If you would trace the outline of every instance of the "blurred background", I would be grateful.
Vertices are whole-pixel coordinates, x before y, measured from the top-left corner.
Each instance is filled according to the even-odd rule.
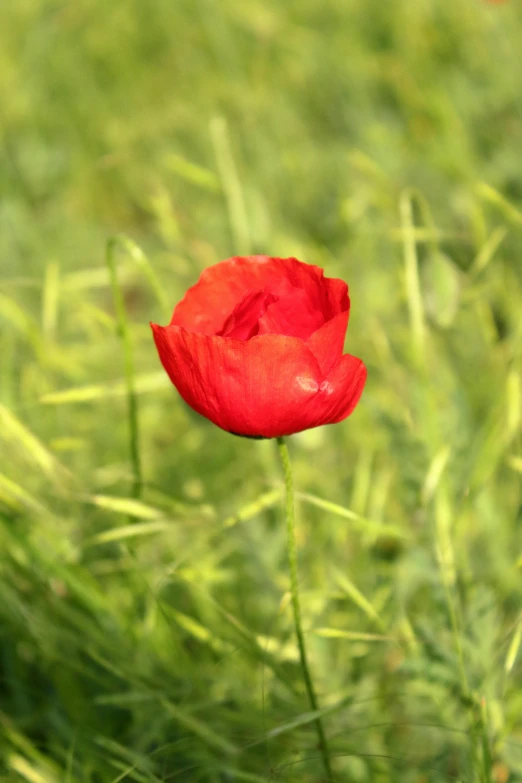
[[[234,439],[184,406],[159,366],[148,323],[167,323],[174,305],[205,267],[233,254],[293,255],[349,282],[353,310],[346,347],[368,365],[368,386],[354,415],[342,424],[295,435],[290,444],[299,496],[299,552],[304,624],[336,781],[354,783],[505,783],[522,780],[521,609],[522,131],[522,10],[518,0],[322,0],[248,0],[121,0],[19,0],[0,5],[0,780],[15,783],[157,781],[321,781],[322,769],[299,667],[289,604],[279,466],[274,443]],[[137,415],[129,420],[128,384],[134,386]]]

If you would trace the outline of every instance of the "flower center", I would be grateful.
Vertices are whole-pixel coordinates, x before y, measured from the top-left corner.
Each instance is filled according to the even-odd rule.
[[[246,293],[227,318],[222,328],[216,335],[243,340],[247,340],[259,334],[278,334],[308,339],[325,321],[324,315],[314,307],[304,290],[293,286],[286,281],[282,281],[275,291],[251,291]]]
[[[271,304],[277,301],[277,297],[270,293],[263,291],[254,291],[246,294],[243,298],[236,306],[225,322],[222,328],[217,334],[220,336],[243,340],[247,340],[259,333],[259,321]]]

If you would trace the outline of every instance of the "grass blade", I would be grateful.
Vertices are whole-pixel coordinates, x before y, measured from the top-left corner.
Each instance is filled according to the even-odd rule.
[[[140,454],[139,431],[138,404],[135,389],[135,376],[133,351],[128,320],[122,293],[118,280],[116,268],[115,253],[116,248],[120,241],[117,236],[108,240],[106,251],[106,261],[109,271],[118,324],[118,330],[123,349],[128,410],[129,430],[129,452],[134,475],[133,494],[135,498],[140,498],[142,490],[142,471]]]

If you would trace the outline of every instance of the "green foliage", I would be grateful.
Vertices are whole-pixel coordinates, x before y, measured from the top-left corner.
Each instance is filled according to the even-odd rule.
[[[291,438],[298,501],[298,542],[304,626],[336,780],[357,783],[512,783],[522,780],[522,715],[520,647],[522,635],[521,533],[522,213],[522,13],[516,0],[494,5],[483,0],[341,0],[128,2],[20,0],[0,8],[0,781],[38,783],[319,781],[321,768],[292,629],[279,470],[274,444],[233,438],[184,407],[159,367],[147,322],[166,322],[171,308],[204,267],[238,251],[297,256],[349,281],[353,305],[347,349],[367,362],[370,377],[361,403],[348,422]]]

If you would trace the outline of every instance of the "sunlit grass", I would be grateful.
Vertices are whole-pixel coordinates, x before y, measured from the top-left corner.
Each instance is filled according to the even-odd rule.
[[[275,444],[231,437],[184,407],[159,366],[148,323],[166,323],[171,309],[204,267],[238,251],[292,254],[348,281],[353,305],[346,349],[363,358],[369,369],[368,387],[353,417],[340,425],[299,434],[290,440],[298,502],[298,543],[304,629],[336,780],[358,783],[505,783],[522,779],[521,615],[522,154],[522,16],[515,0],[498,6],[477,0],[248,2],[63,3],[23,0],[0,7],[0,666],[0,778],[6,781],[112,783],[119,781],[319,781],[322,768],[300,671],[289,602],[281,480]],[[104,253],[112,236],[113,281]]]

